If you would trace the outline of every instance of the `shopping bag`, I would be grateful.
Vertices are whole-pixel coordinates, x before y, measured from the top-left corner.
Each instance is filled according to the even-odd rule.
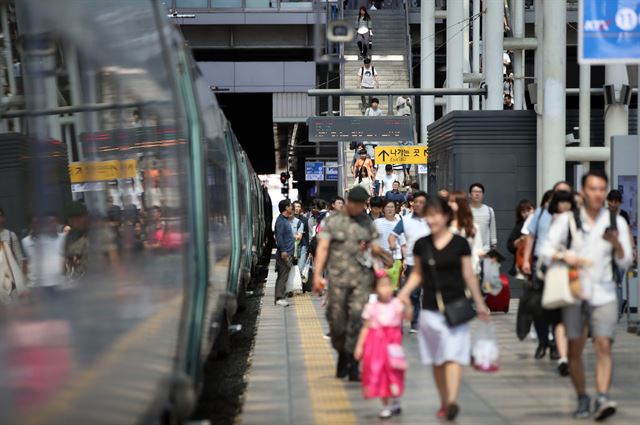
[[[544,288],[542,296],[542,306],[549,310],[569,306],[576,304],[578,300],[574,296],[571,292],[569,267],[563,263],[555,263],[546,271],[544,283]]]
[[[482,289],[485,294],[489,294],[494,296],[499,294],[503,287],[502,281],[500,275],[500,264],[496,260],[489,258],[484,258],[483,261],[483,274]]]
[[[302,281],[299,266],[295,265],[290,270],[286,287],[286,293],[302,292]]]
[[[495,372],[499,370],[499,351],[495,335],[495,328],[493,324],[481,322],[476,332],[475,340],[472,351],[472,360],[473,366],[476,370],[484,372]]]
[[[308,280],[311,262],[310,258],[308,257],[307,257],[304,264],[303,265],[301,271],[301,275],[302,283],[306,283]]]
[[[387,274],[391,280],[393,289],[396,290],[399,288],[400,279],[402,272],[402,260],[394,260],[393,265],[389,268],[386,269]]]
[[[388,353],[389,363],[392,369],[399,370],[407,370],[408,366],[402,345],[398,344],[390,344],[386,347],[388,348]]]

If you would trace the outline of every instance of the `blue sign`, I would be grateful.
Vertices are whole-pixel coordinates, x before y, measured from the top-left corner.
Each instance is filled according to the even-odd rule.
[[[305,181],[324,181],[324,162],[305,162]]]
[[[579,63],[584,64],[628,63],[640,63],[640,0],[581,0],[579,12]]]
[[[325,165],[325,180],[328,181],[338,181],[338,163],[336,162],[326,162]]]

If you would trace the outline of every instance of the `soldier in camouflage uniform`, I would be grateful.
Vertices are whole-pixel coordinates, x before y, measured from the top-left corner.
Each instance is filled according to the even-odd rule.
[[[378,232],[372,220],[365,214],[365,204],[369,196],[366,190],[361,187],[355,187],[350,191],[345,212],[333,215],[325,219],[321,231],[318,235],[318,243],[314,265],[314,292],[322,292],[328,280],[328,301],[326,313],[329,324],[332,344],[338,353],[337,377],[342,378],[348,375],[350,380],[359,380],[358,363],[352,358],[362,323],[361,314],[372,290],[374,280],[373,265],[373,255],[378,256],[388,264],[394,260],[374,242],[378,237]],[[327,265],[328,275],[326,280],[321,276]]]

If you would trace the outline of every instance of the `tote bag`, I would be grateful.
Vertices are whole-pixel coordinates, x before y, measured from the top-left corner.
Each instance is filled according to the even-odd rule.
[[[578,300],[573,296],[570,287],[569,272],[569,268],[566,264],[560,263],[555,263],[547,271],[545,277],[545,284],[542,299],[542,306],[546,309],[554,309],[569,306],[576,304]]]
[[[566,264],[562,262],[554,262],[545,273],[543,294],[542,297],[542,306],[546,309],[553,309],[575,305],[579,300],[572,294],[581,292],[579,288],[575,288],[579,283],[570,281],[570,267]],[[571,243],[577,237],[577,222],[572,214],[569,221],[569,241],[567,244],[567,249],[570,247]],[[572,292],[572,284],[574,285],[574,292]]]

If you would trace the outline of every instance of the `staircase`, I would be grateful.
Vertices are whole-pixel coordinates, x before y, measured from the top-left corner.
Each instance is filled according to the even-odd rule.
[[[369,11],[372,20],[373,48],[369,53],[372,59],[372,64],[377,72],[381,89],[394,88],[411,88],[410,73],[411,59],[406,57],[410,49],[410,41],[407,36],[407,16],[404,9],[383,9]],[[359,57],[359,50],[355,40],[344,45],[344,51],[345,63],[341,66],[343,88],[359,88],[358,79],[358,73],[364,62]],[[357,97],[343,97],[341,101],[343,114],[347,116],[361,116],[361,98]],[[354,179],[350,172],[351,162],[354,154],[345,143],[345,182],[348,189],[354,185]],[[356,24],[357,10],[344,11],[344,19],[348,22]],[[387,96],[378,96],[380,103],[380,108],[389,115]],[[394,96],[392,100],[392,107],[398,97]]]

